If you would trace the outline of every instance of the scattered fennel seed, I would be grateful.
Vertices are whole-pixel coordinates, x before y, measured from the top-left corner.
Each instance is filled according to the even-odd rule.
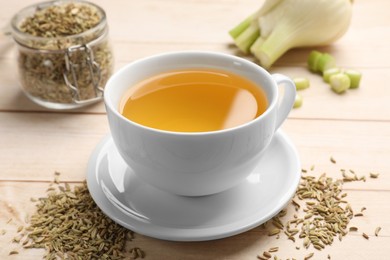
[[[379,174],[380,173],[370,173],[370,178],[378,178]]]
[[[263,252],[263,256],[267,258],[271,258],[272,256],[269,252],[265,251]]]
[[[360,212],[355,213],[348,201],[346,199],[348,194],[342,190],[344,182],[353,182],[362,180],[362,177],[358,177],[353,170],[340,169],[343,178],[338,178],[327,177],[325,172],[319,176],[302,175],[301,180],[294,197],[291,201],[290,205],[295,208],[296,213],[288,220],[284,220],[281,216],[286,216],[287,211],[285,210],[271,219],[268,223],[272,223],[275,228],[268,233],[276,232],[278,238],[280,234],[285,236],[294,242],[303,241],[303,248],[308,249],[311,247],[317,250],[323,250],[328,246],[332,245],[335,239],[342,241],[344,236],[351,232],[355,232],[359,230],[356,226],[349,227],[350,221],[355,217],[362,216],[367,207],[362,207]],[[307,255],[305,259],[309,259],[314,256],[314,253]],[[362,236],[368,240],[369,236],[363,232]],[[263,255],[257,257],[260,259],[269,259]],[[380,232],[380,226],[375,231],[376,235]],[[310,167],[310,171],[314,171],[314,165]],[[300,250],[300,246],[295,246],[296,250]],[[271,248],[267,251],[271,254]],[[330,259],[330,254],[327,258]]]
[[[335,164],[336,162],[336,160],[332,157],[330,157],[330,161]]]
[[[354,232],[358,231],[358,228],[353,226],[354,227],[350,227],[349,230],[349,231]]]
[[[15,250],[13,250],[9,252],[9,255],[12,255],[19,254],[19,252]]]
[[[136,247],[129,250],[131,259],[144,258],[145,256],[145,254],[140,248]]]
[[[20,233],[24,228],[24,226],[19,226],[17,230],[17,233]]]
[[[281,230],[278,228],[274,228],[276,229],[273,229],[268,232],[268,236],[273,236],[279,234]]]
[[[14,242],[19,243],[26,249],[33,248],[44,248],[46,252],[45,259],[92,259],[126,259],[130,253],[132,259],[145,258],[145,253],[139,248],[133,248],[127,253],[125,247],[127,242],[134,238],[133,232],[119,225],[102,213],[93,200],[89,193],[86,183],[85,182],[72,188],[68,185],[60,186],[62,184],[54,185],[52,190],[47,193],[47,196],[39,199],[36,205],[36,212],[30,218],[26,227],[19,227],[18,230],[21,235],[14,238]],[[56,178],[60,174],[55,174]]]
[[[375,236],[379,236],[378,235],[381,229],[381,227],[377,227],[375,230]]]

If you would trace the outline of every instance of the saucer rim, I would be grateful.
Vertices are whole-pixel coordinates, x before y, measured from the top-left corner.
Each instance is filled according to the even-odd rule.
[[[234,222],[215,227],[199,228],[198,229],[188,228],[190,229],[159,226],[149,222],[144,222],[128,215],[119,210],[106,196],[102,190],[99,182],[98,171],[97,167],[102,157],[102,153],[107,155],[107,147],[112,139],[111,134],[107,134],[96,146],[92,153],[88,162],[87,171],[87,186],[92,198],[105,215],[122,226],[137,233],[154,238],[172,241],[205,241],[219,239],[239,234],[254,228],[264,223],[279,213],[290,201],[294,195],[299,184],[301,175],[300,172],[301,166],[297,150],[289,138],[282,130],[278,130],[273,138],[281,137],[282,146],[288,146],[290,151],[288,153],[295,161],[297,169],[290,172],[294,175],[289,186],[281,196],[280,194],[281,201],[265,214],[263,216],[255,217],[257,213],[253,213],[248,217],[249,221],[245,224],[224,231],[224,227],[232,225],[234,226]]]

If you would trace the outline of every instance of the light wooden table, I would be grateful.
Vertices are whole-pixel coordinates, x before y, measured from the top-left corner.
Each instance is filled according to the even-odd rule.
[[[347,34],[333,45],[316,49],[329,52],[336,57],[339,66],[356,69],[364,73],[360,88],[341,95],[334,94],[320,77],[309,72],[306,67],[306,59],[311,49],[298,49],[289,52],[275,64],[270,72],[280,72],[292,77],[307,76],[312,84],[310,88],[301,92],[305,102],[302,107],[293,111],[283,126],[284,130],[296,145],[303,167],[317,166],[312,174],[319,175],[324,172],[335,178],[341,178],[339,168],[352,169],[359,175],[368,175],[370,171],[380,173],[379,179],[345,184],[344,188],[352,207],[358,211],[364,205],[367,209],[363,217],[353,218],[353,224],[359,227],[359,232],[348,234],[341,242],[337,241],[322,251],[297,249],[295,244],[284,238],[278,240],[269,236],[259,227],[239,235],[215,241],[191,243],[167,242],[138,235],[131,243],[144,249],[147,255],[146,259],[253,259],[271,246],[280,246],[279,257],[284,259],[291,257],[302,259],[309,252],[315,252],[313,259],[325,259],[329,253],[333,259],[390,259],[390,15],[390,2],[386,0],[355,0],[352,23]],[[23,223],[26,214],[32,214],[35,208],[29,197],[43,196],[56,171],[61,172],[61,181],[79,183],[85,179],[87,161],[94,147],[109,131],[103,104],[69,112],[48,111],[32,103],[22,94],[17,82],[15,46],[11,39],[1,36],[0,41],[0,227],[8,232],[0,237],[0,259],[40,259],[44,252],[37,250],[22,251],[19,255],[7,255],[16,246],[11,243],[17,227]],[[174,0],[116,1],[96,0],[106,10],[110,27],[110,34],[116,58],[116,70],[136,59],[165,51],[193,49],[218,51],[233,54],[238,54],[227,34],[228,30],[260,5],[262,1],[248,0],[190,0],[184,1]],[[13,14],[23,7],[37,1],[19,0],[0,3],[0,27],[5,27]],[[378,237],[374,236],[374,231],[377,226],[383,227]],[[362,238],[361,231],[369,234],[369,240]],[[329,159],[331,155],[337,160],[337,164],[332,164]]]

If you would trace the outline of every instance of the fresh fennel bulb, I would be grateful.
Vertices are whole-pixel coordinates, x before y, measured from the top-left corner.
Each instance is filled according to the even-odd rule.
[[[250,52],[257,57],[263,67],[268,68],[289,49],[297,47],[304,47],[328,45],[338,39],[347,31],[352,15],[352,0],[266,0],[261,8],[256,12],[239,24],[229,32],[236,44],[243,52],[248,53]]]

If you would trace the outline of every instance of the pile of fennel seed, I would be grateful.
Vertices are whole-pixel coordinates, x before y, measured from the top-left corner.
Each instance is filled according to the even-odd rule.
[[[26,226],[20,226],[17,231],[19,233],[14,237],[13,242],[18,244],[25,249],[40,248],[46,249],[44,259],[125,259],[123,258],[131,259],[144,258],[145,254],[141,249],[136,247],[126,251],[126,242],[131,240],[135,237],[133,232],[119,225],[107,217],[97,206],[90,195],[85,182],[72,188],[68,183],[61,185],[58,179],[60,173],[56,173],[54,183],[57,185],[51,185],[48,190],[47,196],[37,199],[32,199],[33,202],[37,202],[36,207],[36,212],[30,217]],[[20,252],[15,249],[8,254],[12,255],[17,254]]]
[[[336,238],[340,241],[350,232],[360,232],[363,238],[368,240],[369,236],[354,226],[350,226],[350,221],[356,217],[363,217],[366,207],[361,208],[358,212],[354,211],[347,199],[348,194],[343,191],[343,184],[347,182],[363,181],[367,180],[366,176],[357,176],[353,170],[340,169],[342,177],[338,179],[330,178],[324,173],[317,177],[310,175],[306,169],[302,169],[302,174],[301,181],[298,187],[295,195],[291,202],[291,206],[296,210],[292,218],[285,220],[287,213],[287,209],[282,210],[279,214],[262,226],[267,229],[268,236],[275,236],[278,240],[280,235],[284,235],[296,244],[295,248],[298,250],[302,247],[309,250],[312,248],[320,251],[331,245]],[[276,254],[278,247],[273,247],[257,256],[257,259],[264,260],[271,259],[280,260]],[[379,173],[369,173],[369,178],[376,179],[379,177]],[[305,256],[305,260],[314,257],[315,253],[311,252]],[[375,233],[377,237],[382,228],[376,226]],[[336,165],[336,160],[331,156],[330,161]],[[314,165],[309,169],[314,172]],[[327,259],[331,259],[330,254]],[[288,258],[293,260],[296,258]]]

